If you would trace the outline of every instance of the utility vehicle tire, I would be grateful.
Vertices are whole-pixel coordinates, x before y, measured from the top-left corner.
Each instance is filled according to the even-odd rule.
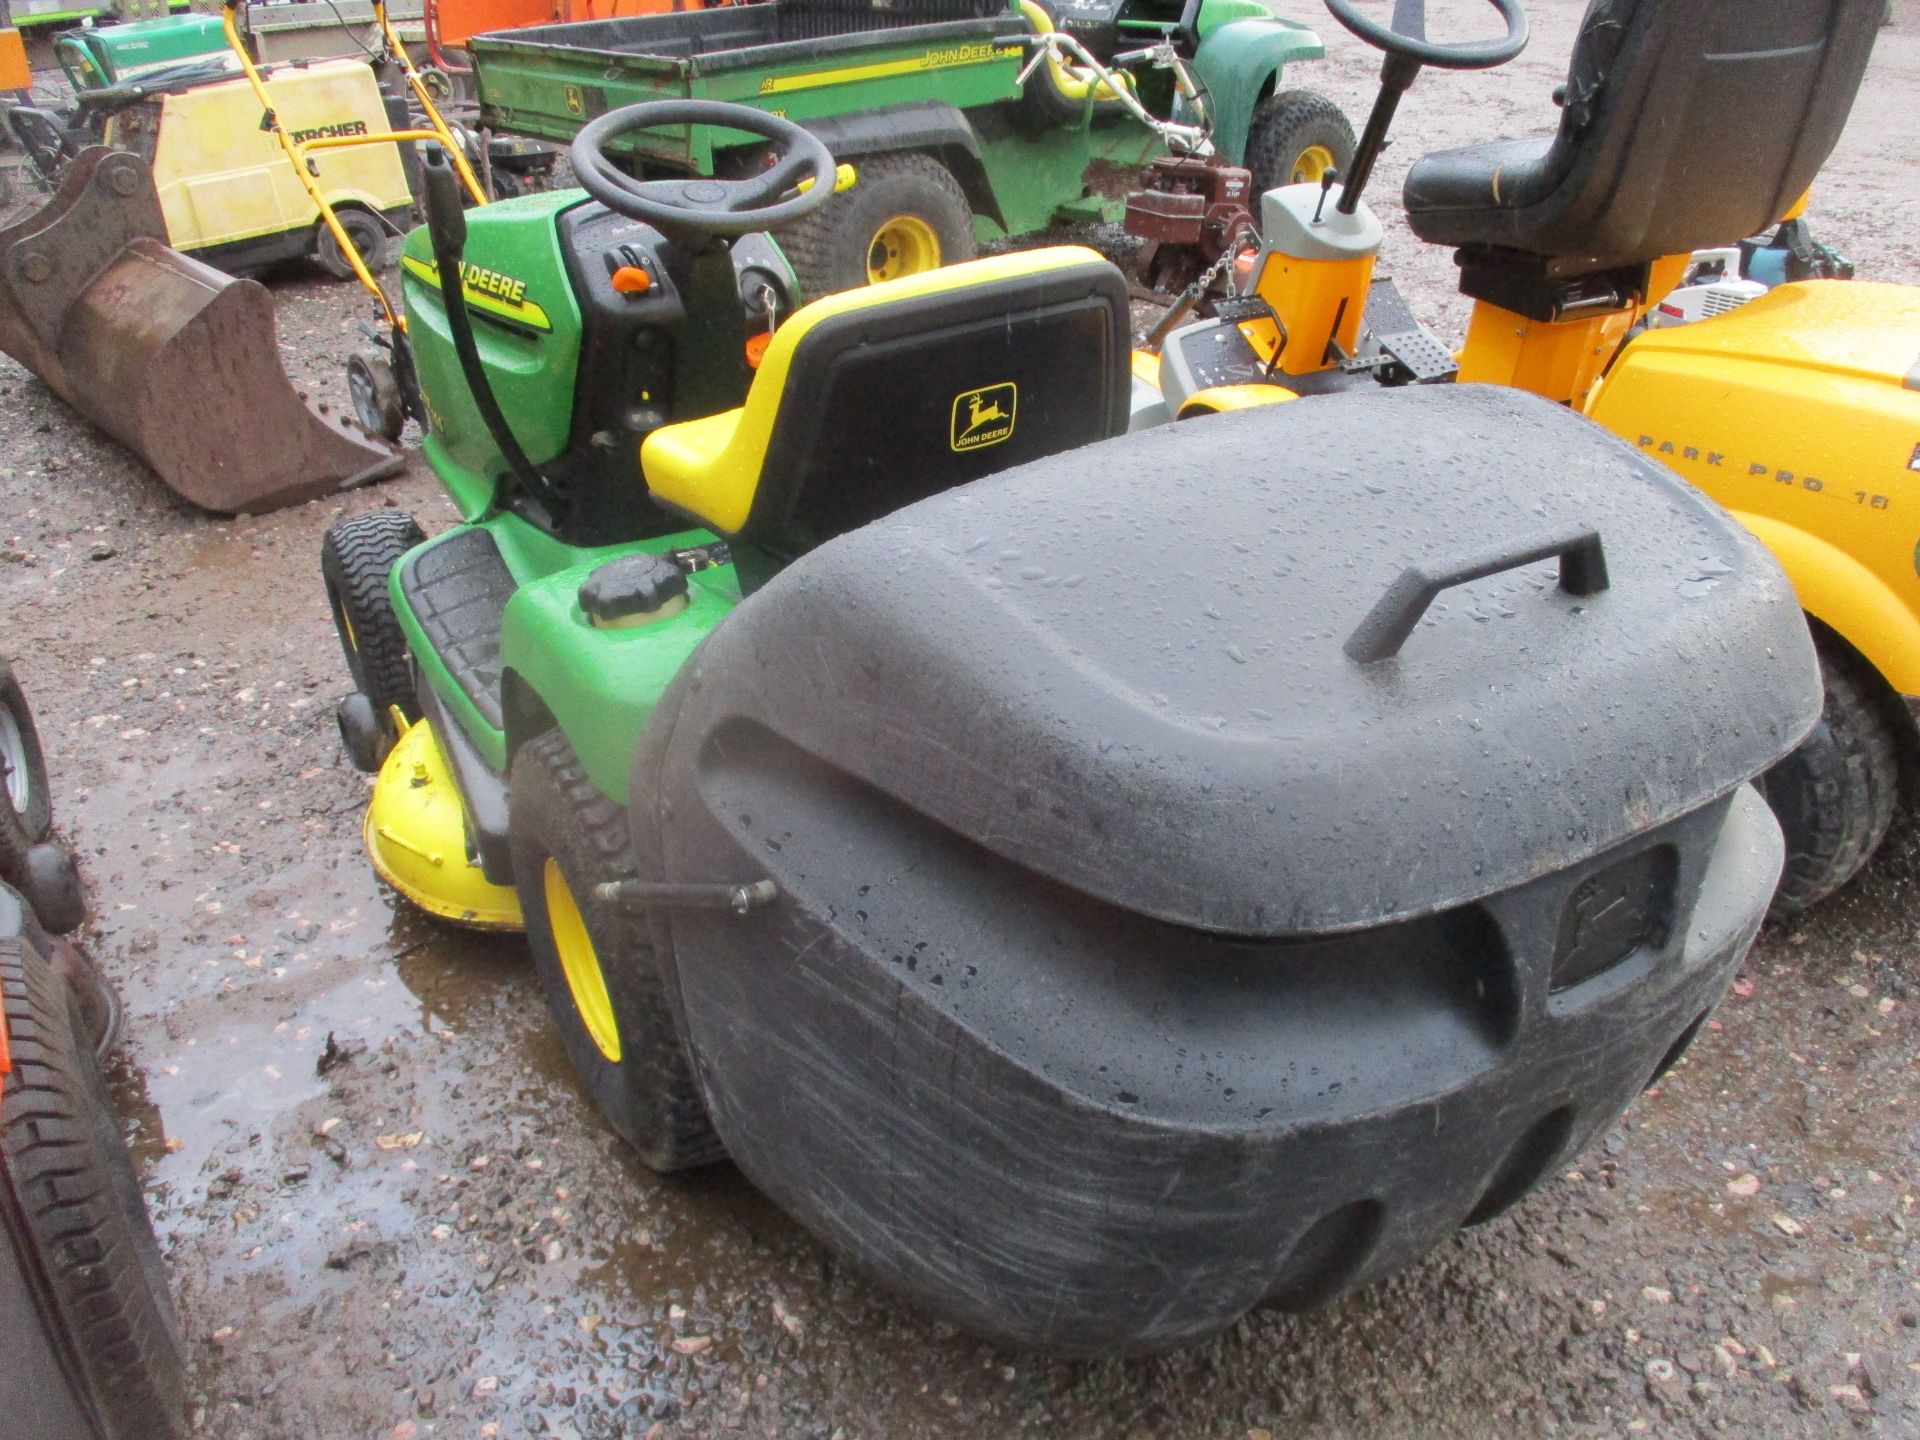
[[[0,1245],[8,1246],[26,1273],[47,1342],[56,1349],[97,1434],[111,1440],[168,1440],[185,1434],[186,1381],[180,1337],[157,1244],[93,1051],[79,1034],[62,980],[19,939],[0,939],[0,978],[13,1065],[0,1102]],[[38,1337],[9,1335],[7,1345],[32,1345]]]
[[[798,277],[805,301],[973,258],[977,251],[969,202],[955,177],[934,158],[917,152],[856,158],[857,183],[817,211],[776,234]]]
[[[645,920],[596,897],[596,886],[633,876],[628,824],[624,809],[595,789],[563,733],[556,728],[521,746],[510,771],[511,857],[529,944],[549,1007],[574,1069],[605,1119],[651,1169],[664,1173],[718,1161],[726,1154],[706,1114],[653,954]]]
[[[1844,642],[1816,627],[1816,641],[1826,695],[1820,722],[1807,740],[1763,777],[1763,790],[1783,830],[1787,859],[1772,909],[1777,916],[1804,911],[1842,887],[1873,855],[1888,831],[1899,789],[1898,701],[1870,665]]]
[[[1275,187],[1296,183],[1318,183],[1330,167],[1345,175],[1351,167],[1356,143],[1348,118],[1334,101],[1316,92],[1296,89],[1276,93],[1257,107],[1248,130],[1244,162],[1252,174],[1255,197]]]
[[[412,517],[397,512],[377,511],[337,521],[327,532],[322,544],[321,571],[342,650],[356,689],[370,697],[382,715],[395,705],[411,720],[419,717],[408,659],[406,639],[392,605],[388,589],[389,575],[402,555],[426,537]]]
[[[336,215],[369,271],[377,271],[381,266],[387,241],[387,231],[381,221],[369,212],[358,208],[336,208]],[[316,221],[314,258],[329,275],[344,280],[356,278],[352,264],[323,219]]]
[[[407,417],[403,395],[390,358],[378,350],[356,351],[349,359],[347,367],[349,392],[356,418],[364,430],[396,444],[403,433]]]
[[[28,852],[47,837],[51,823],[50,791],[44,756],[34,721],[21,689],[9,665],[0,660],[0,879],[19,887],[25,883]]]

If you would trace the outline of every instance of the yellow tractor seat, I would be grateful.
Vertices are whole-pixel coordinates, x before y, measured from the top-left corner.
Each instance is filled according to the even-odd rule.
[[[1086,247],[1064,246],[986,258],[833,295],[808,305],[779,327],[762,358],[743,405],[711,416],[664,426],[647,436],[641,451],[642,470],[654,501],[733,541],[744,587],[750,588],[805,550],[911,503],[1014,465],[1125,432],[1130,412],[1129,307],[1125,280],[1113,265]]]

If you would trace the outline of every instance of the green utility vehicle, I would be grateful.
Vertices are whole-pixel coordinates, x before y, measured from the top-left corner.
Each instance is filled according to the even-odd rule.
[[[54,40],[54,53],[76,95],[141,80],[158,72],[191,65],[212,72],[238,72],[218,15],[185,14],[123,24],[75,29],[61,34]]]
[[[1312,92],[1282,88],[1285,66],[1325,53],[1313,30],[1275,16],[1256,0],[1017,0],[773,0],[769,3],[534,27],[476,37],[471,42],[483,125],[556,140],[570,140],[589,120],[628,103],[673,99],[743,103],[801,124],[858,169],[859,183],[781,238],[809,295],[909,274],[973,255],[976,241],[1028,234],[1058,222],[1118,221],[1141,168],[1166,152],[1215,153],[1252,171],[1253,193],[1346,166],[1353,133],[1335,104]],[[628,140],[622,158],[643,177],[683,174],[744,177],[765,162],[765,144],[732,128],[696,125]]]

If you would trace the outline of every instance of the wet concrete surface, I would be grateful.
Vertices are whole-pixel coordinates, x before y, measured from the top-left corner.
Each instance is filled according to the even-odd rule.
[[[439,530],[455,518],[422,467],[379,489],[262,518],[221,521],[186,510],[11,362],[0,361],[0,636],[38,710],[56,774],[57,816],[92,886],[91,949],[125,995],[130,1023],[115,1078],[195,1358],[201,1433],[221,1440],[406,1436],[1144,1437],[1920,1434],[1920,1253],[1916,1246],[1920,842],[1910,826],[1854,890],[1801,923],[1769,929],[1691,1055],[1623,1121],[1513,1213],[1456,1239],[1402,1277],[1302,1318],[1259,1311],[1213,1343],[1131,1362],[1063,1363],[986,1347],[916,1315],[845,1269],[728,1168],[663,1182],[623,1153],[572,1081],[519,940],[454,933],[411,914],[375,882],[358,845],[368,781],[345,761],[330,713],[346,682],[316,575],[320,534],[338,515],[389,505]],[[1920,283],[1919,2],[1904,0],[1817,210],[1822,233],[1876,277]],[[1452,336],[1465,325],[1445,254],[1417,252],[1390,202],[1407,159],[1422,149],[1545,124],[1578,6],[1538,4],[1534,51],[1496,76],[1423,78],[1376,186],[1396,267],[1418,310]],[[283,353],[297,378],[340,400],[364,302],[355,290],[294,273],[275,278]],[[1309,2],[1280,5],[1324,30],[1336,55],[1295,80],[1328,88],[1360,119],[1374,62]]]

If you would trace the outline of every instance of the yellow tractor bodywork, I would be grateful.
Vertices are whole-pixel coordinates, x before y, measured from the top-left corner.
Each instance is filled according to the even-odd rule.
[[[261,127],[260,103],[244,75],[157,96],[157,109],[136,106],[114,117],[107,130],[106,143],[148,155],[172,248],[193,255],[245,247],[258,252],[258,262],[312,252],[320,236],[320,210],[290,166],[275,134]],[[382,133],[390,125],[373,70],[363,61],[343,60],[277,68],[264,77],[279,123],[297,139]],[[317,183],[330,204],[403,220],[413,203],[397,145],[388,144],[339,149],[319,161]]]
[[[1776,554],[1808,612],[1842,635],[1898,693],[1920,696],[1920,356],[1920,289],[1867,282],[1811,281],[1782,286],[1726,315],[1687,326],[1647,331],[1633,340],[1592,395],[1588,415],[1675,470],[1741,517]]]

